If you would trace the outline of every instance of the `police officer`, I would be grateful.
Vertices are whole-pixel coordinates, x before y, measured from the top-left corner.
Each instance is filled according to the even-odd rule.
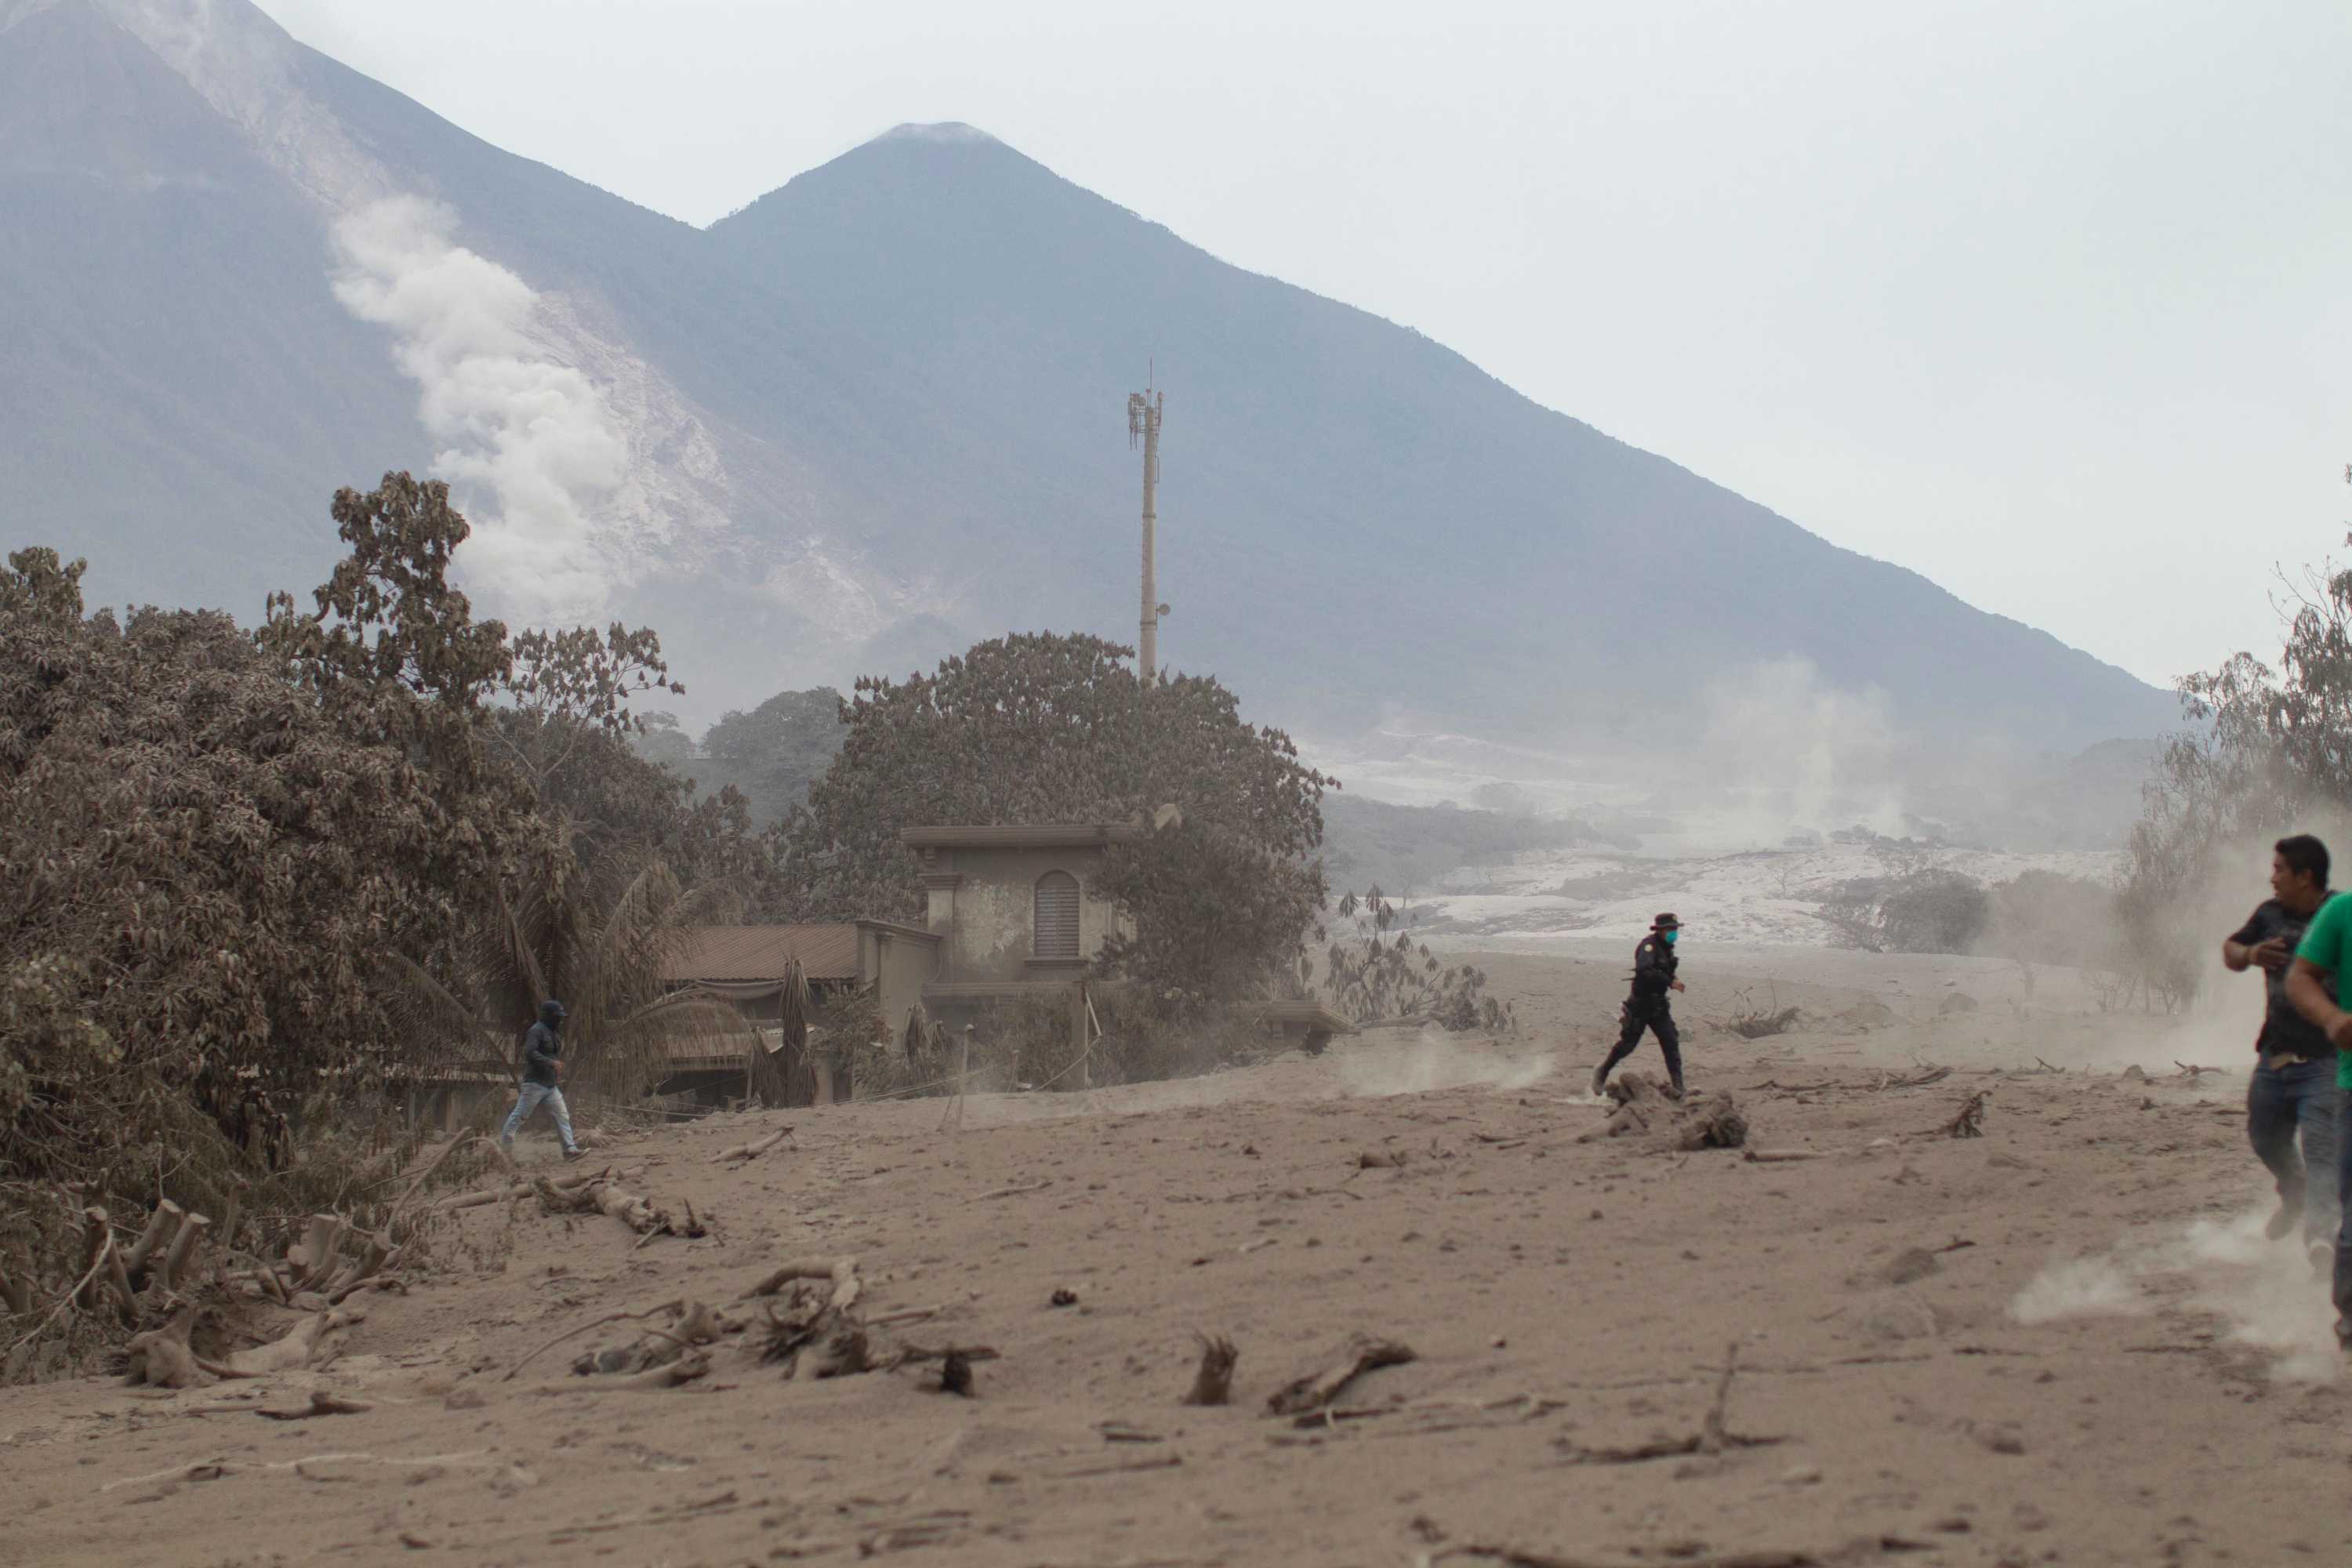
[[[1594,1072],[1591,1090],[1596,1098],[1602,1093],[1609,1073],[1635,1050],[1645,1029],[1654,1032],[1663,1052],[1675,1097],[1683,1095],[1684,1082],[1678,1032],[1670,1012],[1669,993],[1685,990],[1676,976],[1675,943],[1681,925],[1675,913],[1657,914],[1648,936],[1636,948],[1631,993],[1622,1010],[1621,1037],[1608,1058]]]

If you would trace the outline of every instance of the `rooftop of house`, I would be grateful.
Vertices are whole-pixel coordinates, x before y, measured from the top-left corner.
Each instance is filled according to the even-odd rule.
[[[1131,841],[1140,836],[1139,828],[1125,825],[1096,824],[1088,825],[1022,825],[919,826],[901,829],[901,842],[913,848],[995,848],[1020,849],[1105,847]]]
[[[692,927],[677,954],[664,965],[663,978],[672,984],[742,983],[781,979],[796,959],[806,979],[814,983],[856,980],[858,973],[857,937],[862,928],[929,943],[940,940],[934,932],[882,921],[862,921],[836,922]]]

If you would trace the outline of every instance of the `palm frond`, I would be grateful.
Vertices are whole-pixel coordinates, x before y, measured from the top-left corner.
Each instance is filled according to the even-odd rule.
[[[595,1067],[601,1078],[617,1089],[628,1085],[641,1094],[667,1075],[677,1058],[741,1058],[747,1068],[761,1046],[757,1029],[732,1002],[713,993],[689,990],[657,998],[607,1026],[599,1042]]]
[[[505,1060],[512,1055],[478,1006],[468,1005],[428,970],[403,954],[394,952],[383,955],[379,967],[384,981],[384,1016],[404,1046],[404,1058],[411,1067]]]

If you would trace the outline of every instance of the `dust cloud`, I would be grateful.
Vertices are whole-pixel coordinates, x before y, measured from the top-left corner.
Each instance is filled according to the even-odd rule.
[[[1345,1096],[1376,1098],[1480,1086],[1507,1091],[1528,1089],[1551,1076],[1554,1065],[1549,1054],[1515,1057],[1499,1054],[1489,1042],[1453,1037],[1433,1026],[1425,1026],[1416,1035],[1401,1040],[1358,1037],[1336,1058],[1336,1072]]]
[[[2256,1210],[2226,1221],[2197,1220],[2179,1231],[2124,1240],[2106,1254],[2053,1261],[2032,1279],[2011,1302],[2011,1313],[2020,1323],[2035,1324],[2064,1319],[2147,1315],[2172,1303],[2210,1314],[2225,1324],[2224,1342],[2250,1347],[2268,1358],[2271,1375],[2279,1382],[2329,1383],[2342,1375],[2344,1358],[2336,1340],[2328,1283],[2315,1272],[2299,1235],[2273,1243],[2263,1233],[2267,1211]]]

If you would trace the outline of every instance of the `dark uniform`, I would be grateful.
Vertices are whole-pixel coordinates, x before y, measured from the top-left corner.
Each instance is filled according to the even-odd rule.
[[[1683,1092],[1684,1079],[1677,1029],[1671,1014],[1669,999],[1678,963],[1675,949],[1664,933],[1681,929],[1677,918],[1672,913],[1659,914],[1650,934],[1636,948],[1631,992],[1621,1011],[1621,1038],[1593,1078],[1592,1092],[1600,1094],[1610,1072],[1636,1049],[1645,1028],[1656,1035],[1675,1093]]]

